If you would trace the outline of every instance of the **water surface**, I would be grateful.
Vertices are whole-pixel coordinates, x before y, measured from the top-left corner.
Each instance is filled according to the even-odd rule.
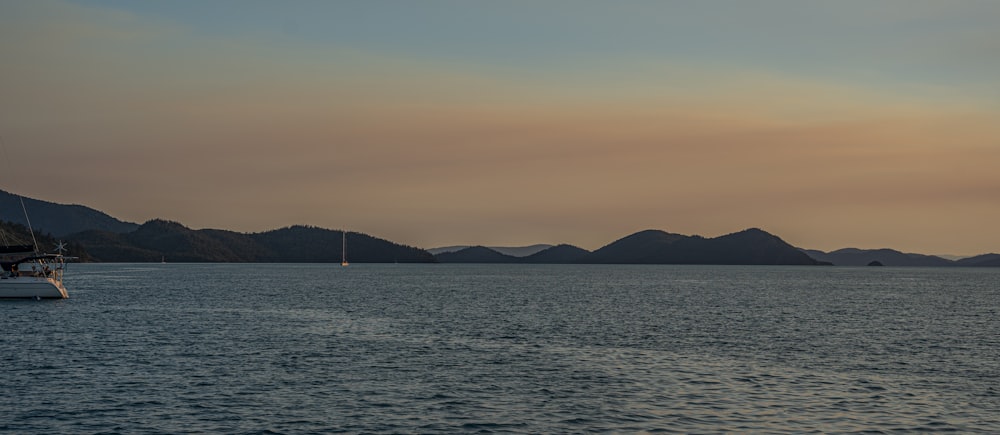
[[[0,377],[0,431],[12,433],[128,433],[503,432],[548,433],[608,431],[721,432],[1000,431],[1000,269],[546,265],[381,265],[73,264],[66,276],[71,299],[58,301],[9,301],[0,303],[4,330],[0,353],[6,376]]]

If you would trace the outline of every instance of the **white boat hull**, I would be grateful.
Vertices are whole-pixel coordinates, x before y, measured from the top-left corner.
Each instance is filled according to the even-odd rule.
[[[68,297],[65,287],[59,282],[51,278],[43,277],[37,277],[24,276],[15,278],[6,278],[0,279],[0,298],[51,299],[63,299]]]

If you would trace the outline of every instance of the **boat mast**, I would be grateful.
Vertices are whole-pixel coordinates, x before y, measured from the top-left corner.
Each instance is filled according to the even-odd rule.
[[[346,231],[342,231],[342,260],[341,264],[342,266],[346,266],[348,264],[346,260]]]
[[[39,253],[37,243],[29,217],[25,206],[23,197],[20,194],[12,193],[18,197],[32,240],[32,245],[35,253]],[[7,152],[6,142],[3,140],[3,136],[0,136],[0,151],[2,151],[2,157],[8,173],[13,173],[9,170],[11,164]],[[5,235],[3,239],[6,239]]]
[[[18,199],[19,197],[20,202],[30,234],[32,239],[34,251],[37,253],[38,252],[38,248],[36,239],[34,235],[32,226],[30,220],[30,218],[25,207],[23,197],[18,194]]]

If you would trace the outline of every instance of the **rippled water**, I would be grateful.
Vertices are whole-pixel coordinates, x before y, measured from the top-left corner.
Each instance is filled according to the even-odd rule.
[[[610,431],[722,432],[1000,431],[1000,270],[803,267],[431,265],[144,265],[76,264],[67,273],[68,301],[0,301],[3,330],[0,346],[0,431],[11,433],[151,433],[504,432],[549,433]]]

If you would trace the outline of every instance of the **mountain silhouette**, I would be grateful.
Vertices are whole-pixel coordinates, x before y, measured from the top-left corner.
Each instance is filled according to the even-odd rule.
[[[678,264],[758,265],[814,265],[821,264],[796,248],[788,244],[776,236],[759,229],[754,228],[714,238],[706,238],[699,236],[687,236],[655,230],[646,230],[625,237],[595,251],[589,255],[583,257],[578,261],[586,263]]]
[[[66,241],[60,240],[48,234],[35,232],[33,239],[31,233],[27,227],[18,223],[0,220],[0,232],[3,236],[0,242],[0,253],[22,253],[36,249],[37,241],[37,253],[56,253],[60,242],[64,243],[67,254],[77,258],[82,261],[91,261],[92,258],[81,244],[75,241]]]
[[[709,239],[690,237],[672,244],[655,258],[661,262],[669,262],[687,264],[769,265],[815,265],[822,264],[776,236],[756,228],[752,228],[743,231]]]
[[[564,264],[577,263],[581,259],[591,253],[590,251],[574,246],[566,244],[561,244],[546,249],[522,258],[521,262],[525,263],[548,264]]]
[[[544,244],[535,244],[527,246],[487,246],[487,248],[505,255],[516,257],[526,257],[550,248],[554,245]],[[456,252],[473,246],[465,245],[458,245],[456,246],[449,246],[427,249],[428,252],[435,255],[452,252]]]
[[[298,225],[261,233],[250,234],[249,237],[265,249],[269,253],[254,261],[295,262],[340,262],[343,232],[316,227]],[[346,260],[355,263],[426,263],[435,261],[433,255],[421,249],[396,243],[362,233],[354,232],[346,232]]]
[[[56,237],[64,237],[70,234],[88,230],[100,230],[121,233],[133,231],[139,226],[134,223],[121,221],[97,210],[80,205],[65,205],[24,197],[0,190],[0,220],[16,223],[27,226],[25,215],[26,210],[34,230],[38,233],[49,233]],[[24,210],[22,210],[21,203],[23,197]]]
[[[88,252],[98,261],[113,262],[147,262],[165,260],[177,262],[341,262],[343,232],[314,227],[296,226],[260,233],[247,234],[217,229],[192,230],[176,222],[157,219],[144,224],[132,232],[123,234],[94,230],[73,234],[72,238],[85,246]],[[401,245],[361,233],[347,232],[346,239],[348,261],[360,263],[377,262],[434,262],[434,256],[418,248]]]
[[[875,261],[888,266],[934,266],[1000,267],[1000,254],[986,254],[954,261],[931,255],[904,253],[890,249],[865,250],[850,248],[829,252],[793,248],[778,237],[755,228],[714,238],[676,234],[652,229],[631,234],[592,252],[568,245],[537,245],[510,248],[456,247],[449,253],[440,252],[436,257],[429,252],[360,233],[347,233],[347,259],[351,262],[424,262],[535,263],[678,264],[829,264],[849,266],[863,266]],[[305,226],[293,226],[265,232],[250,234],[218,229],[193,230],[175,222],[155,218],[142,225],[119,220],[100,211],[81,205],[66,205],[24,197],[23,202],[33,225],[39,251],[51,252],[59,238],[69,243],[70,254],[85,260],[127,262],[168,261],[271,262],[340,262],[341,231]],[[8,234],[23,234],[18,244],[31,243],[19,195],[0,190],[0,221]]]
[[[902,267],[900,266],[929,267],[954,266],[956,263],[945,258],[929,255],[906,253],[890,249],[879,249],[869,250],[853,248],[847,248],[829,252],[814,250],[803,250],[811,257],[821,261],[826,261],[838,266],[865,266],[873,262],[878,262],[885,266]]]
[[[962,259],[955,262],[956,265],[966,267],[1000,267],[1000,254],[990,253]]]
[[[775,236],[758,229],[749,229],[744,231],[715,238],[707,238],[668,233],[660,230],[646,230],[629,235],[593,252],[569,245],[559,245],[523,258],[512,257],[482,246],[467,248],[456,252],[444,253],[435,256],[440,263],[564,263],[611,264],[708,264],[731,265],[813,265],[822,264]]]
[[[638,232],[615,241],[579,259],[579,262],[587,263],[630,264],[653,263],[658,262],[652,257],[657,253],[673,243],[688,237],[683,235],[668,233],[664,231],[651,229]]]
[[[452,252],[445,252],[434,256],[439,263],[515,263],[519,262],[519,258],[504,254],[483,246],[475,246]]]
[[[495,263],[502,264],[509,263],[532,264],[562,264],[575,263],[590,252],[574,246],[564,244],[553,246],[528,256],[518,257],[499,252],[496,248],[480,246],[470,247],[456,251],[439,253],[435,257],[439,263]]]

